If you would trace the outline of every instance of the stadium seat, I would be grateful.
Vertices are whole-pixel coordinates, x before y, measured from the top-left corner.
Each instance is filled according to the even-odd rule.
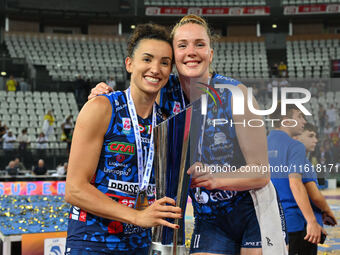
[[[263,41],[258,42],[255,37],[253,42],[248,40],[246,41],[235,42],[229,41],[222,41],[216,42],[212,45],[214,49],[214,58],[213,67],[217,73],[232,76],[236,78],[255,78],[253,77],[262,78],[268,78],[269,76],[266,52],[265,45]]]
[[[293,77],[297,72],[297,76],[301,78],[317,77],[330,78],[330,60],[336,56],[339,42],[339,39],[312,39],[303,40],[299,40],[289,41],[286,42],[287,60],[289,76]]]
[[[35,137],[40,133],[43,122],[43,118],[47,111],[47,110],[52,109],[56,120],[60,119],[62,123],[68,115],[72,114],[76,117],[79,111],[73,93],[57,92],[38,92],[38,91],[27,93],[28,97],[22,97],[23,93],[18,91],[16,92],[8,93],[4,91],[0,91],[0,95],[4,97],[7,101],[1,101],[0,109],[1,119],[3,123],[7,124],[9,128],[13,131],[16,136],[20,134],[22,129],[28,128],[28,134],[36,139]],[[57,124],[57,120],[55,124],[55,131],[60,138],[60,127],[61,123]],[[19,94],[18,98],[15,96]],[[41,96],[45,96],[42,99]],[[59,102],[58,98],[61,98]]]
[[[93,38],[89,36],[69,35],[65,39],[65,35],[51,35],[28,33],[14,33],[10,32],[5,34],[5,42],[11,57],[17,57],[26,58],[36,65],[45,65],[52,79],[56,81],[75,81],[78,75],[89,78],[93,81],[100,81],[105,80],[110,76],[116,77],[117,82],[125,79],[124,65],[122,60],[126,51],[125,39],[120,38],[116,41],[110,37],[102,41],[98,38]],[[108,73],[106,72],[100,73],[98,68],[97,59],[101,59],[104,67],[112,72]],[[118,64],[115,70],[111,69],[113,61]],[[98,73],[98,76],[94,76],[93,72]],[[84,64],[89,69],[84,69]]]

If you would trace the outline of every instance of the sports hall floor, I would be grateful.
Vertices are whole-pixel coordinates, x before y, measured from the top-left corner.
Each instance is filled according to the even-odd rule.
[[[325,228],[328,234],[325,244],[319,246],[318,251],[318,255],[340,255],[340,188],[336,188],[338,189],[326,190],[321,191],[325,196],[331,208],[334,212],[336,216],[339,224],[335,227],[330,227],[326,226]],[[190,246],[190,240],[193,229],[193,211],[191,203],[191,199],[188,203],[185,217],[186,223],[186,243],[187,247]]]

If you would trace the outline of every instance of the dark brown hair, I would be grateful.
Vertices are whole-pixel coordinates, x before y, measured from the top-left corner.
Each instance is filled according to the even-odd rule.
[[[129,39],[127,48],[127,52],[129,57],[133,57],[135,49],[138,47],[140,41],[144,39],[153,39],[167,42],[170,46],[172,49],[172,44],[170,38],[170,34],[168,29],[162,26],[148,23],[149,24],[142,24],[137,26],[132,34]]]
[[[304,126],[304,131],[310,131],[315,133],[318,138],[318,132],[317,127],[310,123],[306,123]]]
[[[278,121],[274,122],[274,128],[278,128],[281,126],[281,122],[283,119],[292,117],[293,113],[294,110],[299,111],[301,110],[294,104],[290,104],[286,105],[286,115],[281,115],[281,102],[278,102],[276,109],[270,116],[270,119],[279,119],[280,121],[279,123]]]

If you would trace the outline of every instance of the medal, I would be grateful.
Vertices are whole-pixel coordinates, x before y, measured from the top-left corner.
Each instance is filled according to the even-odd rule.
[[[146,161],[144,165],[142,144],[141,140],[141,136],[139,128],[138,118],[134,104],[131,95],[130,87],[126,91],[128,109],[130,114],[131,119],[134,133],[136,142],[137,154],[138,179],[139,187],[139,191],[136,198],[135,204],[135,208],[139,210],[145,209],[148,205],[148,200],[146,190],[148,187],[152,171],[154,154],[153,132],[151,132],[150,144],[148,152],[146,156]],[[152,119],[152,129],[156,124],[156,109],[155,102],[153,106]]]
[[[139,192],[136,199],[135,205],[135,209],[138,210],[143,210],[147,208],[149,204],[148,205],[148,200],[147,195],[145,191],[141,191],[143,192]]]

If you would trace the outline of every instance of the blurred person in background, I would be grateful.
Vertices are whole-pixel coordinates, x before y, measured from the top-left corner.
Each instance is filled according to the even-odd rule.
[[[339,145],[339,141],[340,139],[338,131],[336,129],[332,129],[334,130],[330,133],[329,137],[333,146],[337,146]]]
[[[68,163],[66,162],[64,163],[59,165],[56,170],[57,170],[56,175],[59,176],[64,176],[67,172]]]
[[[289,86],[289,84],[288,80],[284,77],[282,78],[280,78],[278,82],[279,82],[278,89],[279,87],[279,92],[280,90],[280,88],[287,87]]]
[[[28,137],[27,131],[28,133],[27,128],[24,128],[21,133],[18,137],[17,142],[18,140],[19,146],[19,151],[21,151],[25,152],[30,142],[29,135]]]
[[[323,132],[327,139],[328,139],[330,135],[333,131],[333,129],[329,123],[327,122],[326,121],[326,126],[324,128],[324,132]],[[326,118],[327,120],[327,117]]]
[[[268,100],[270,98],[272,98],[272,94],[273,86],[272,81],[269,81],[267,84],[266,90],[267,92],[267,96]]]
[[[62,139],[60,140],[64,141],[68,140],[66,139],[70,136],[70,132],[71,134],[74,127],[73,118],[72,114],[71,116],[70,114],[61,125],[62,133]]]
[[[329,160],[325,162],[327,163],[325,164],[333,164],[337,162],[335,162],[334,147],[332,141],[330,139],[326,139],[324,144],[325,146],[325,150],[329,155]]]
[[[72,139],[74,125],[73,120],[73,116],[71,115],[69,115],[62,124],[61,127],[62,131],[61,140],[65,142],[67,142],[67,152],[69,153],[70,151]]]
[[[324,134],[324,130],[326,121],[326,112],[322,104],[319,103],[318,117],[319,121],[320,134],[321,138]],[[315,85],[314,85],[315,87],[317,86]]]
[[[45,116],[44,117],[43,125],[42,130],[42,131],[45,135],[47,138],[54,133],[54,125],[55,119],[53,115],[52,110],[49,110]]]
[[[15,168],[16,166],[18,170],[26,170],[26,168],[23,163],[22,163],[18,157],[16,157],[14,161],[13,161],[15,165]]]
[[[332,128],[334,128],[337,120],[338,118],[338,114],[339,114],[337,109],[335,109],[334,104],[331,104],[330,108],[329,108],[326,110],[327,120],[329,124]]]
[[[18,174],[18,170],[19,170],[17,166],[16,166],[14,161],[10,161],[8,165],[5,170],[6,170],[7,174],[11,176],[16,176]]]
[[[11,92],[9,91],[15,92],[17,89],[18,84],[16,80],[15,80],[13,75],[10,75],[8,80],[6,82],[6,91]]]
[[[33,169],[33,173],[36,175],[45,175],[47,173],[47,169],[45,165],[45,163],[43,159],[39,159],[38,162],[38,163]]]
[[[44,133],[42,131],[37,138],[36,141],[36,148],[39,149],[48,149],[48,140]]]
[[[2,143],[2,139],[3,135],[7,134],[6,133],[7,127],[4,123],[3,125],[0,119],[0,145]]]
[[[3,142],[3,149],[6,151],[13,150],[15,149],[16,137],[11,130],[8,130],[7,133],[4,134],[2,138]]]
[[[287,77],[287,65],[282,61],[281,61],[278,67],[279,75],[279,77]]]
[[[29,84],[24,80],[26,79],[22,78],[19,80],[19,84],[18,88],[19,88],[18,90],[25,92],[29,90]]]
[[[273,78],[277,78],[279,75],[278,69],[278,65],[279,64],[275,63],[271,66],[271,77]]]
[[[326,165],[330,163],[331,163],[332,158],[330,153],[327,149],[326,151],[326,146],[324,145],[323,144],[320,148],[320,153],[319,158],[320,156],[319,163],[322,165]]]

